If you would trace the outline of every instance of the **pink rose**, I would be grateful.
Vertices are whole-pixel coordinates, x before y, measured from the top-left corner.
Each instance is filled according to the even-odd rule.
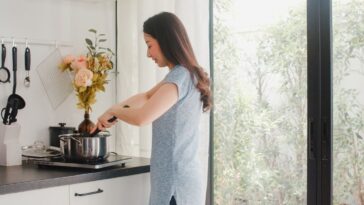
[[[78,70],[75,76],[75,85],[79,87],[85,87],[90,86],[92,85],[92,81],[93,75],[92,71],[89,70],[85,68],[82,68]]]
[[[75,70],[75,72],[78,72],[78,70],[83,69],[87,69],[87,59],[86,57],[81,55],[81,56],[73,61],[72,60],[71,67],[71,68]]]

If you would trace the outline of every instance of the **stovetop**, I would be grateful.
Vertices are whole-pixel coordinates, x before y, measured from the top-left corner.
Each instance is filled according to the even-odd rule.
[[[34,160],[33,163],[38,165],[41,166],[46,166],[67,167],[79,168],[94,169],[99,169],[107,167],[119,165],[120,166],[125,166],[125,164],[131,157],[124,156],[120,155],[109,155],[107,158],[101,161],[84,163],[70,162],[66,161],[64,158],[60,157],[53,158],[46,160]]]

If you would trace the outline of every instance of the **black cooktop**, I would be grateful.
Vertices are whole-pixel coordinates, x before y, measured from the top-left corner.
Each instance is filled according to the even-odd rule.
[[[34,160],[33,163],[42,166],[51,166],[80,168],[93,169],[98,169],[113,166],[125,166],[125,164],[131,157],[124,156],[120,155],[110,155],[105,159],[97,161],[85,162],[80,163],[76,162],[71,162],[67,161],[62,157],[55,157],[50,159],[44,160]]]

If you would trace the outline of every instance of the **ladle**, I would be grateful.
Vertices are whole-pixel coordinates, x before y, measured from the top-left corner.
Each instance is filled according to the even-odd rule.
[[[2,46],[1,44],[2,50],[2,58],[1,58],[2,60],[0,70],[0,81],[1,83],[5,83],[10,82],[10,73],[8,69],[8,68],[5,67],[6,52],[6,48],[3,42],[2,41]]]

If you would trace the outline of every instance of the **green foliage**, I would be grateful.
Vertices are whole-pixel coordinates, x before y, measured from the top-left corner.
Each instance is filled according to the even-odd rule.
[[[228,22],[232,17],[228,15],[232,5],[232,1],[215,1],[214,36],[214,63],[215,89],[214,93],[215,105],[214,143],[215,145],[214,166],[215,204],[301,204],[305,199],[305,189],[298,184],[305,184],[305,156],[306,158],[304,141],[305,135],[305,103],[303,93],[305,96],[305,67],[305,49],[303,49],[305,34],[297,34],[292,41],[298,45],[293,45],[285,42],[285,37],[296,32],[297,22],[289,21],[272,28],[263,33],[255,33],[250,36],[240,36],[232,31]],[[269,104],[267,87],[271,76],[278,76],[282,79],[286,78],[286,72],[295,72],[294,78],[282,82],[279,92],[281,96],[290,99],[277,108]],[[241,52],[237,46],[242,39],[246,41],[258,42],[256,56],[251,57]],[[295,65],[300,65],[300,74],[293,70]],[[292,14],[296,21],[302,20],[298,14]],[[288,32],[287,36],[281,36],[281,28]],[[296,95],[292,95],[292,88],[296,89]],[[281,58],[285,53],[290,54],[285,58]],[[305,28],[303,23],[299,22],[301,27]],[[288,64],[293,64],[289,67],[283,67]],[[300,30],[304,33],[306,29]],[[243,78],[247,82],[242,82]],[[247,83],[250,87],[246,87]]]
[[[333,9],[333,35],[334,45],[333,49],[334,81],[334,138],[333,149],[334,171],[333,181],[334,191],[334,204],[359,204],[364,205],[364,186],[363,182],[364,168],[364,143],[362,135],[364,130],[364,108],[363,103],[359,101],[359,91],[345,86],[345,80],[352,75],[358,74],[363,75],[364,73],[363,59],[364,53],[364,40],[363,36],[364,30],[364,11],[363,13],[364,1],[353,0],[344,3],[338,2],[334,2]]]
[[[219,0],[214,2],[214,74],[215,78],[214,93],[215,110],[214,133],[214,191],[215,203],[220,205],[251,204],[278,204],[306,204],[307,148],[306,124],[307,118],[307,91],[306,8],[304,4],[291,11],[287,18],[265,30],[250,34],[236,34],[230,25],[233,0]],[[364,140],[363,142],[364,110],[363,104],[358,99],[359,91],[345,87],[343,83],[345,79],[354,73],[364,74],[364,23],[364,2],[360,0],[353,0],[347,3],[333,6],[334,74],[334,151],[334,204],[364,204],[364,184],[362,176],[364,171]],[[255,50],[239,50],[238,44],[242,41],[248,41],[254,44]],[[281,99],[278,105],[271,102],[272,96]],[[352,67],[353,61],[361,66]]]
[[[110,55],[115,55],[111,49],[103,47],[100,46],[100,44],[107,41],[108,40],[104,38],[105,34],[98,34],[98,32],[94,29],[89,29],[88,31],[94,34],[94,41],[88,38],[85,38],[85,41],[90,54],[94,57],[100,56],[101,54],[105,54],[105,52],[100,52],[97,50],[104,50],[110,53]]]

